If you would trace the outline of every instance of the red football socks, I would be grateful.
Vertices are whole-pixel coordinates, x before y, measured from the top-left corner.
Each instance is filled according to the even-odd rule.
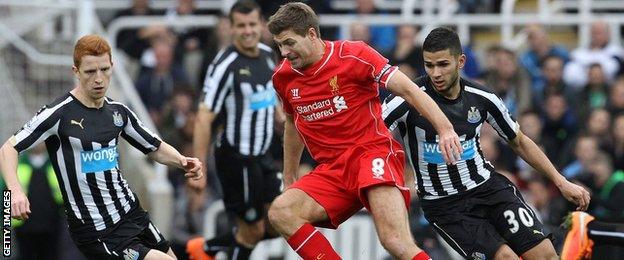
[[[340,256],[337,254],[323,234],[314,227],[308,223],[306,223],[295,232],[287,241],[288,243],[295,252],[305,260],[314,260],[318,259],[329,260],[341,260]],[[414,259],[420,259],[419,257]]]
[[[416,255],[411,259],[413,260],[431,260],[430,256],[424,251],[422,251]]]

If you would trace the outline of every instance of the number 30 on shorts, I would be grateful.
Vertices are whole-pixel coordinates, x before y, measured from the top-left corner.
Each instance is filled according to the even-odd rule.
[[[519,229],[519,223],[516,219],[516,217],[515,213],[511,210],[507,210],[503,212],[503,216],[507,219],[508,223],[510,226],[510,230],[512,234],[516,233]],[[534,221],[532,217],[529,213],[527,209],[520,207],[519,209],[518,207],[518,212],[519,218],[523,225],[527,227],[531,227],[534,225]]]

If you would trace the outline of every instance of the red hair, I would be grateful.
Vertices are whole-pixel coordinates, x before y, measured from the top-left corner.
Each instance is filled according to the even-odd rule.
[[[74,49],[74,53],[73,57],[75,66],[79,68],[82,57],[89,55],[94,56],[100,56],[107,53],[112,64],[111,47],[105,39],[98,35],[92,34],[81,37],[77,42]]]

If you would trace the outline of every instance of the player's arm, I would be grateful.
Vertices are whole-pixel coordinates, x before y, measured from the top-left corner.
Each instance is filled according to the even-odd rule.
[[[529,138],[520,131],[518,131],[516,137],[508,142],[510,146],[515,152],[518,155],[535,169],[550,179],[559,189],[564,197],[568,200],[578,205],[577,210],[586,210],[590,201],[590,193],[580,186],[569,181],[557,171],[555,167],[539,147]]]
[[[16,144],[15,137],[13,136],[8,139],[0,149],[0,169],[7,187],[11,192],[11,216],[18,219],[28,219],[28,214],[31,214],[30,209],[29,202],[19,183],[17,175],[18,153],[14,146]]]
[[[454,164],[460,157],[462,150],[458,136],[455,132],[452,125],[448,119],[433,100],[403,73],[398,70],[390,77],[386,86],[391,91],[395,94],[400,96],[412,106],[430,122],[438,132],[439,138],[439,144],[445,161],[450,164]]]
[[[169,166],[176,167],[181,169],[186,170],[185,177],[189,178],[198,179],[202,177],[202,164],[197,158],[187,157],[179,153],[175,148],[163,141],[159,145],[158,149],[152,152],[148,153],[148,157],[153,160],[162,164]]]
[[[292,115],[286,114],[286,119],[284,125],[284,159],[283,157],[284,165],[283,175],[284,188],[288,187],[297,179],[297,175],[299,167],[301,156],[304,148],[304,144],[301,139],[296,129]]]
[[[210,149],[212,129],[211,128],[216,116],[205,104],[201,103],[198,110],[195,120],[194,130],[193,135],[193,155],[198,158],[202,164],[206,166],[205,172],[207,169],[207,163],[206,159],[209,155]],[[200,178],[202,179],[189,181],[190,186],[196,189],[202,189],[206,187],[207,182],[207,178]]]

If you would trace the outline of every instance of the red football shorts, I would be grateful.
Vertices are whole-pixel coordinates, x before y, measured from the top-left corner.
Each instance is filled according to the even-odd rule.
[[[404,152],[398,149],[393,152],[386,146],[368,146],[351,148],[344,153],[333,163],[326,163],[318,165],[314,170],[301,178],[289,187],[302,190],[320,204],[325,210],[329,217],[329,223],[313,223],[317,226],[336,229],[340,224],[364,207],[370,210],[365,191],[372,186],[383,185],[396,186],[401,191],[407,208],[409,208],[410,196],[408,188],[404,187]]]

